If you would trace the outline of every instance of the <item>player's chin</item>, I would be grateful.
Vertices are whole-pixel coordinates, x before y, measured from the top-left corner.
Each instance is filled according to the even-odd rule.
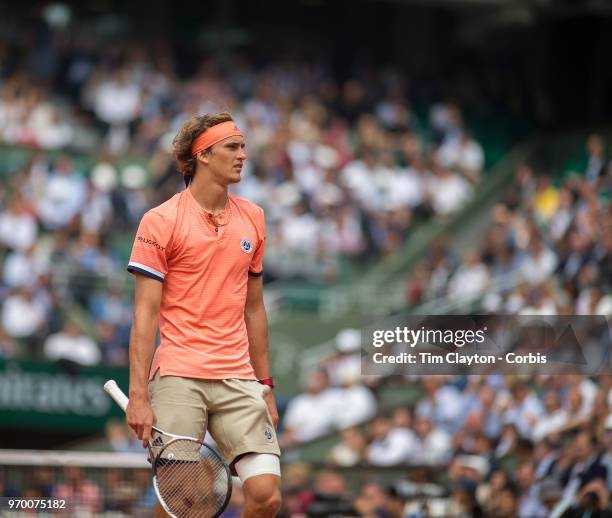
[[[239,170],[234,170],[230,176],[228,177],[229,183],[237,183],[241,181],[241,171]]]

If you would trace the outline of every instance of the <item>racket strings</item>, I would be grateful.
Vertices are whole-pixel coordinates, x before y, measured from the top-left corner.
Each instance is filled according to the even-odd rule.
[[[229,482],[226,468],[219,457],[208,448],[195,441],[179,439],[171,442],[159,453],[156,466],[156,482],[160,498],[165,502],[167,507],[178,517],[184,517],[203,518],[215,516],[223,505],[227,495]]]

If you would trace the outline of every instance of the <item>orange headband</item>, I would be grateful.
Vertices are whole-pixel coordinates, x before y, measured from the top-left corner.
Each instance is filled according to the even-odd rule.
[[[228,121],[210,127],[195,138],[192,145],[192,156],[196,156],[200,152],[225,139],[234,136],[242,136],[241,132],[234,121]]]

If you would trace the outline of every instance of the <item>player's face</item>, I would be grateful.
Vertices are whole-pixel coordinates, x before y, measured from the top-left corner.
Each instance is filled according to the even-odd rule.
[[[243,137],[236,136],[225,139],[212,147],[209,158],[209,166],[221,182],[227,184],[236,183],[240,181],[243,164],[247,157],[245,150],[245,143]]]

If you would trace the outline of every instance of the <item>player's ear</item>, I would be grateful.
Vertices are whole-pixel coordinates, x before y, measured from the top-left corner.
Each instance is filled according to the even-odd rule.
[[[209,150],[205,150],[198,153],[196,157],[197,161],[198,161],[206,165],[208,165],[210,160],[210,156],[211,154]]]

